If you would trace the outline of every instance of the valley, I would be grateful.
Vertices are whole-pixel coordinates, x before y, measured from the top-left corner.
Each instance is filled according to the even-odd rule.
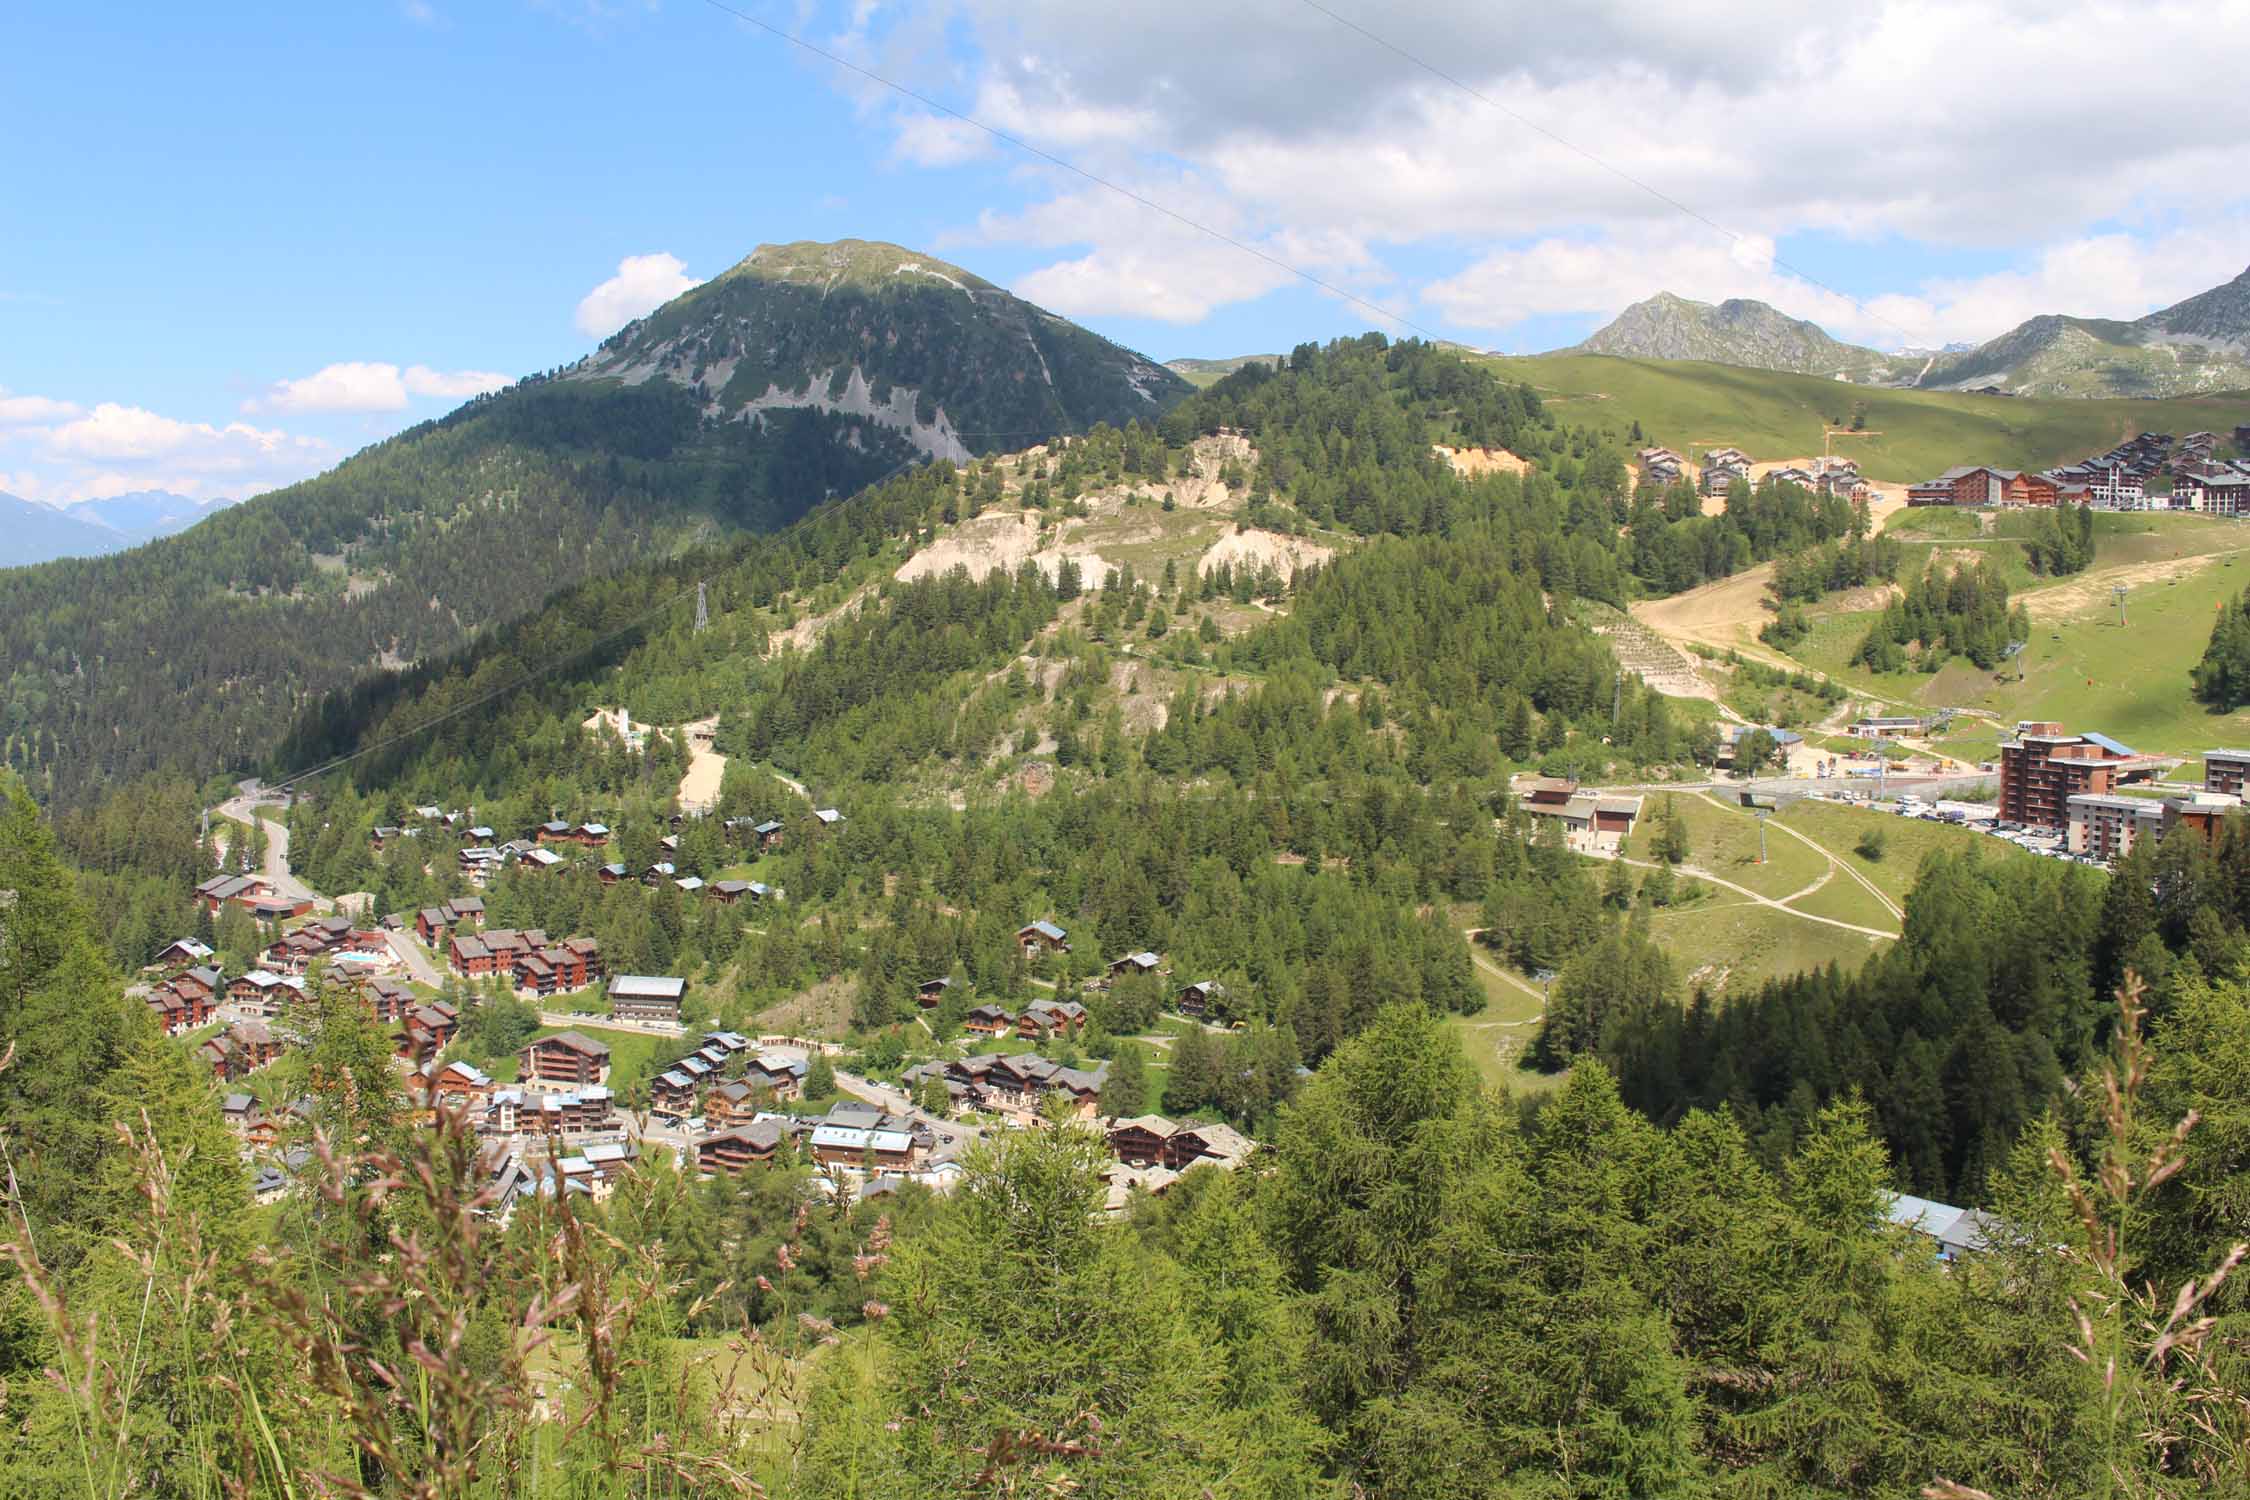
[[[1366,1097],[1432,1122],[1488,1118],[1535,1144],[1585,1118],[1650,1161],[1720,1131],[1733,1190],[1801,1172],[1848,1131],[1874,1207],[1826,1231],[1883,1256],[1885,1285],[1930,1298],[1959,1285],[1881,1216],[1904,1190],[1982,1205],[2014,1190],[1998,1163],[2030,1133],[2024,1110],[2094,1054],[2068,1000],[2131,944],[2138,963],[2175,951],[2091,870],[1970,827],[1843,798],[1877,762],[1848,728],[1872,709],[1958,708],[1938,737],[1893,747],[1889,789],[1961,787],[2017,711],[2069,702],[2058,667],[2090,674],[2087,719],[2165,749],[2192,729],[2178,680],[2241,549],[2236,524],[2206,516],[2103,515],[2076,573],[2034,574],[2030,520],[1903,504],[1896,484],[1783,482],[1763,455],[1709,493],[1633,479],[1631,438],[1712,425],[1502,379],[1491,362],[1370,335],[1239,367],[1147,413],[979,452],[905,387],[749,366],[749,352],[667,312],[629,329],[550,396],[613,444],[605,412],[699,406],[688,447],[616,471],[665,490],[798,394],[814,419],[876,422],[923,455],[764,533],[698,521],[421,651],[408,671],[348,677],[237,762],[273,784],[155,774],[63,799],[52,823],[68,855],[17,853],[10,868],[80,890],[76,961],[142,975],[98,1032],[180,1100],[168,1117],[205,1134],[212,1219],[308,1225],[357,1186],[325,1176],[317,1142],[357,1131],[404,1182],[453,1180],[415,1165],[462,1133],[465,1242],[552,1279],[571,1214],[625,1230],[667,1321],[637,1356],[677,1369],[726,1336],[775,1353],[744,1449],[767,1453],[784,1408],[805,1423],[891,1316],[862,1286],[897,1234],[926,1247],[1002,1172],[1049,1151],[1108,1242],[1235,1212],[1331,1157],[1317,1136]],[[1981,564],[2039,633],[2020,684],[1957,659],[1933,674],[1854,667],[1857,640],[1930,561]],[[795,248],[752,276],[835,295],[876,266],[864,249]],[[528,1374],[532,1434],[601,1366],[566,1341]],[[418,564],[347,541],[318,553],[367,585],[339,601],[373,610]],[[1769,643],[1770,594],[1831,558],[1857,581],[1804,603],[1804,634]],[[2102,637],[2118,581],[2183,665]],[[1803,732],[1770,766],[1725,770],[1763,726]],[[506,463],[607,475],[612,464],[523,450]],[[2240,860],[2238,844],[2165,841],[2173,859]],[[14,792],[0,832],[46,825]],[[1909,416],[1868,436],[1931,444]],[[1772,453],[1812,450],[1784,421]],[[540,420],[496,397],[501,425]]]

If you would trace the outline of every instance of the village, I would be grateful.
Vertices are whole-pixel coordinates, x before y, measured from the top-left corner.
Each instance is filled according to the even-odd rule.
[[[401,1105],[425,1126],[444,1111],[476,1135],[487,1212],[504,1221],[526,1195],[561,1192],[603,1197],[654,1153],[706,1178],[779,1165],[806,1164],[833,1195],[874,1196],[913,1182],[942,1193],[958,1181],[961,1154],[988,1128],[1033,1128],[1062,1119],[1096,1123],[1113,1145],[1108,1207],[1121,1212],[1134,1191],[1161,1193],[1192,1165],[1240,1166],[1257,1144],[1219,1120],[1175,1122],[1150,1113],[1109,1120],[1099,1107],[1110,1064],[1080,1066],[1071,1045],[1090,1020],[1082,1000],[1058,997],[971,1006],[959,1029],[989,1050],[904,1068],[895,1088],[834,1068],[840,1045],[804,1037],[710,1030],[689,1046],[683,1012],[688,982],[676,976],[609,973],[596,939],[490,925],[484,899],[470,895],[374,920],[321,912],[299,881],[223,872],[195,888],[204,914],[237,907],[271,934],[256,967],[228,977],[209,943],[182,937],[157,956],[143,999],[167,1034],[188,1039],[223,1088],[222,1117],[239,1142],[258,1202],[282,1197],[311,1157],[300,1128],[313,1114],[310,1099],[262,1102],[253,1090],[264,1072],[299,1044],[315,984],[344,987],[390,1035]],[[421,807],[422,825],[374,829],[377,850],[421,838],[425,827],[458,831],[460,879],[480,889],[508,870],[672,889],[710,904],[781,903],[784,894],[759,882],[684,876],[666,859],[638,872],[600,858],[614,838],[607,824],[553,819],[506,843],[468,814]],[[533,1005],[596,989],[608,1010],[571,1012],[578,1023],[525,1042],[507,1080],[449,1053],[463,1025],[462,1007],[505,992]],[[625,1030],[676,1041],[679,1049],[630,1101],[613,1089],[613,1049],[598,1033]],[[770,853],[790,835],[780,818],[731,818],[722,827],[728,843]],[[1028,961],[1071,951],[1067,931],[1044,918],[1022,926],[1015,939]],[[1227,992],[1213,981],[1178,986],[1174,1016],[1204,1026]],[[1122,976],[1162,979],[1158,954],[1124,954],[1086,984],[1097,991]],[[955,981],[937,976],[918,986],[917,1008],[934,1011]],[[820,1114],[806,1092],[816,1070],[833,1077],[836,1094]],[[844,815],[827,807],[807,814],[810,830],[838,829]],[[433,993],[439,963],[459,1002]],[[676,853],[679,816],[659,847]],[[1022,1046],[1061,1046],[1061,1061]]]

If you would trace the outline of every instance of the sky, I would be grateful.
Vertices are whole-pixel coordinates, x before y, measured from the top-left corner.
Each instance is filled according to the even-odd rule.
[[[0,34],[0,491],[54,504],[148,488],[234,500],[328,468],[360,447],[518,377],[573,362],[616,328],[771,241],[882,238],[944,257],[1158,359],[1265,352],[1374,327],[1522,353],[1573,343],[1641,296],[1758,297],[1853,341],[1894,349],[1986,339],[2042,311],[2131,318],[2236,276],[2250,263],[2250,91],[2195,86],[2181,59],[2231,57],[2250,36],[2250,0],[2184,5],[2046,0],[1693,0],[1532,4],[1522,0],[1144,0],[1116,7],[1044,1],[356,0],[187,7],[122,0],[106,7],[13,7]]]

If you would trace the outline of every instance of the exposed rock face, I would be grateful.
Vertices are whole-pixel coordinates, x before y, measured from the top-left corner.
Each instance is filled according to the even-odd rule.
[[[570,371],[568,378],[640,384],[659,379],[695,391],[708,419],[763,421],[776,411],[807,410],[858,418],[894,432],[928,455],[959,460],[975,454],[1020,448],[1047,436],[1159,416],[1190,387],[1165,367],[1031,305],[959,267],[887,243],[845,241],[760,247],[735,267],[623,329]]]

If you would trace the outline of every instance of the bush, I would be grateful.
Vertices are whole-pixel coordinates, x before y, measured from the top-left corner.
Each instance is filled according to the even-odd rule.
[[[1862,858],[1870,862],[1880,862],[1884,856],[1887,844],[1887,836],[1881,828],[1871,828],[1862,834],[1855,847],[1855,852]]]

